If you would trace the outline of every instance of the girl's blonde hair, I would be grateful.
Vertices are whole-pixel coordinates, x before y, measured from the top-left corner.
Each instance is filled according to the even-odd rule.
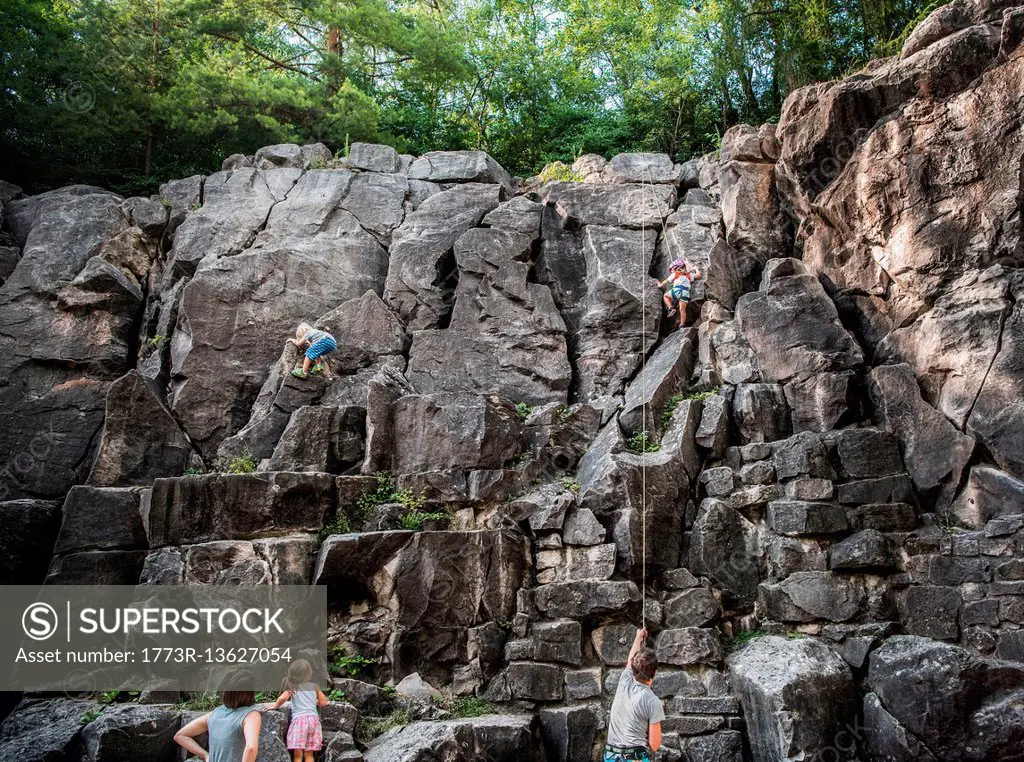
[[[296,331],[296,337],[299,341],[304,338],[306,334],[310,332],[313,328],[307,323],[303,322],[299,324],[299,325]]]
[[[309,682],[312,678],[313,672],[311,665],[306,659],[297,659],[289,665],[287,674],[282,681],[282,690],[295,692],[301,684]]]

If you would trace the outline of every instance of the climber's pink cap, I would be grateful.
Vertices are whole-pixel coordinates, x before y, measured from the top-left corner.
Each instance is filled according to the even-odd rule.
[[[686,261],[682,259],[678,259],[673,261],[670,265],[670,269],[685,269],[687,266]]]

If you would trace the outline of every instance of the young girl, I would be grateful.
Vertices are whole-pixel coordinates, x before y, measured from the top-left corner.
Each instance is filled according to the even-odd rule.
[[[305,356],[302,369],[292,369],[292,375],[301,378],[307,378],[310,373],[311,367],[313,372],[318,372],[324,369],[323,360],[328,354],[337,350],[337,345],[333,336],[325,331],[314,329],[308,324],[303,322],[299,324],[296,332],[295,339],[290,341],[301,349],[305,347]]]
[[[322,748],[322,730],[318,707],[326,705],[329,701],[326,695],[311,681],[313,673],[310,663],[304,659],[298,659],[289,666],[288,673],[282,683],[283,691],[274,703],[266,705],[268,709],[278,709],[287,701],[291,700],[291,715],[287,738],[287,748],[293,752],[293,762],[313,762],[315,753]]]
[[[696,267],[690,271],[685,260],[679,259],[672,262],[669,268],[669,277],[660,283],[659,287],[664,289],[666,285],[671,284],[669,290],[664,294],[663,299],[669,317],[673,316],[678,308],[680,314],[679,326],[683,328],[686,324],[686,309],[689,301],[691,285],[693,280],[700,277],[701,273]]]

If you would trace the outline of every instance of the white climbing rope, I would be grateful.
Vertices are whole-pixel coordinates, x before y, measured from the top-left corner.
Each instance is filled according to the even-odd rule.
[[[646,292],[647,272],[645,272],[646,227],[643,203],[644,183],[641,175],[640,209],[641,221],[640,274],[641,278],[641,305],[640,309],[641,319],[640,335],[641,367],[640,375],[641,383],[641,393],[643,402],[642,417],[641,485],[642,567],[641,589],[642,599],[642,628],[646,630],[646,583],[647,549],[647,503],[646,464],[648,404],[646,390],[647,379],[645,374],[646,362],[645,332],[646,324]],[[648,176],[651,171],[647,168]]]

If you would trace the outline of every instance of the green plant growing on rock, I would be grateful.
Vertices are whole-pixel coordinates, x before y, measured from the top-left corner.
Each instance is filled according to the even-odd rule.
[[[626,442],[627,449],[635,453],[652,453],[661,450],[661,444],[652,437],[647,432],[641,431],[632,435]]]
[[[728,637],[723,640],[724,649],[728,652],[733,652],[738,650],[757,638],[764,637],[767,633],[758,629],[742,632]]]
[[[554,411],[554,419],[559,422],[564,422],[571,417],[572,413],[571,408],[567,405],[562,404],[556,407]]]
[[[96,720],[102,713],[102,709],[93,708],[88,710],[81,715],[80,722],[83,724],[88,724]]]
[[[220,473],[233,474],[241,474],[254,473],[258,467],[258,462],[254,456],[248,454],[243,456],[227,457],[220,458],[216,463],[214,470]]]
[[[98,701],[103,704],[108,705],[116,702],[120,695],[120,691],[116,690],[101,692],[98,697]]]
[[[361,734],[360,740],[365,743],[369,742],[388,731],[398,727],[404,727],[412,722],[412,713],[407,709],[397,709],[385,716],[364,718],[360,724]]]
[[[338,674],[347,677],[356,677],[375,664],[374,660],[359,654],[349,655],[341,646],[335,646],[331,651],[331,656],[329,664],[329,671],[333,674]]]
[[[534,411],[534,407],[524,402],[520,402],[515,405],[516,412],[518,417],[521,421],[525,421]]]
[[[415,509],[402,514],[399,518],[399,524],[402,529],[414,531],[421,531],[426,522],[431,521],[440,521],[447,522],[451,520],[449,514],[442,512],[431,512]]]
[[[320,156],[313,156],[310,160],[307,169],[312,170],[320,170],[328,167],[328,161]]]
[[[345,693],[338,689],[333,688],[325,691],[325,694],[330,702],[345,702],[347,698]]]
[[[216,693],[205,693],[196,694],[177,703],[175,707],[180,710],[184,710],[204,712],[211,711],[221,705],[220,698]]]
[[[560,487],[561,486],[568,491],[578,494],[581,489],[581,484],[577,481],[568,477],[564,477],[559,480]]]
[[[431,703],[448,713],[454,718],[463,718],[478,717],[493,713],[496,707],[485,700],[475,696],[465,696],[457,697],[446,693],[439,695],[432,696]]]
[[[560,161],[548,163],[539,174],[538,178],[541,183],[560,182],[583,182],[583,176],[577,173],[570,166]]]
[[[322,542],[332,535],[347,534],[352,531],[348,518],[344,513],[339,513],[336,518],[324,525],[318,534],[319,541]]]

